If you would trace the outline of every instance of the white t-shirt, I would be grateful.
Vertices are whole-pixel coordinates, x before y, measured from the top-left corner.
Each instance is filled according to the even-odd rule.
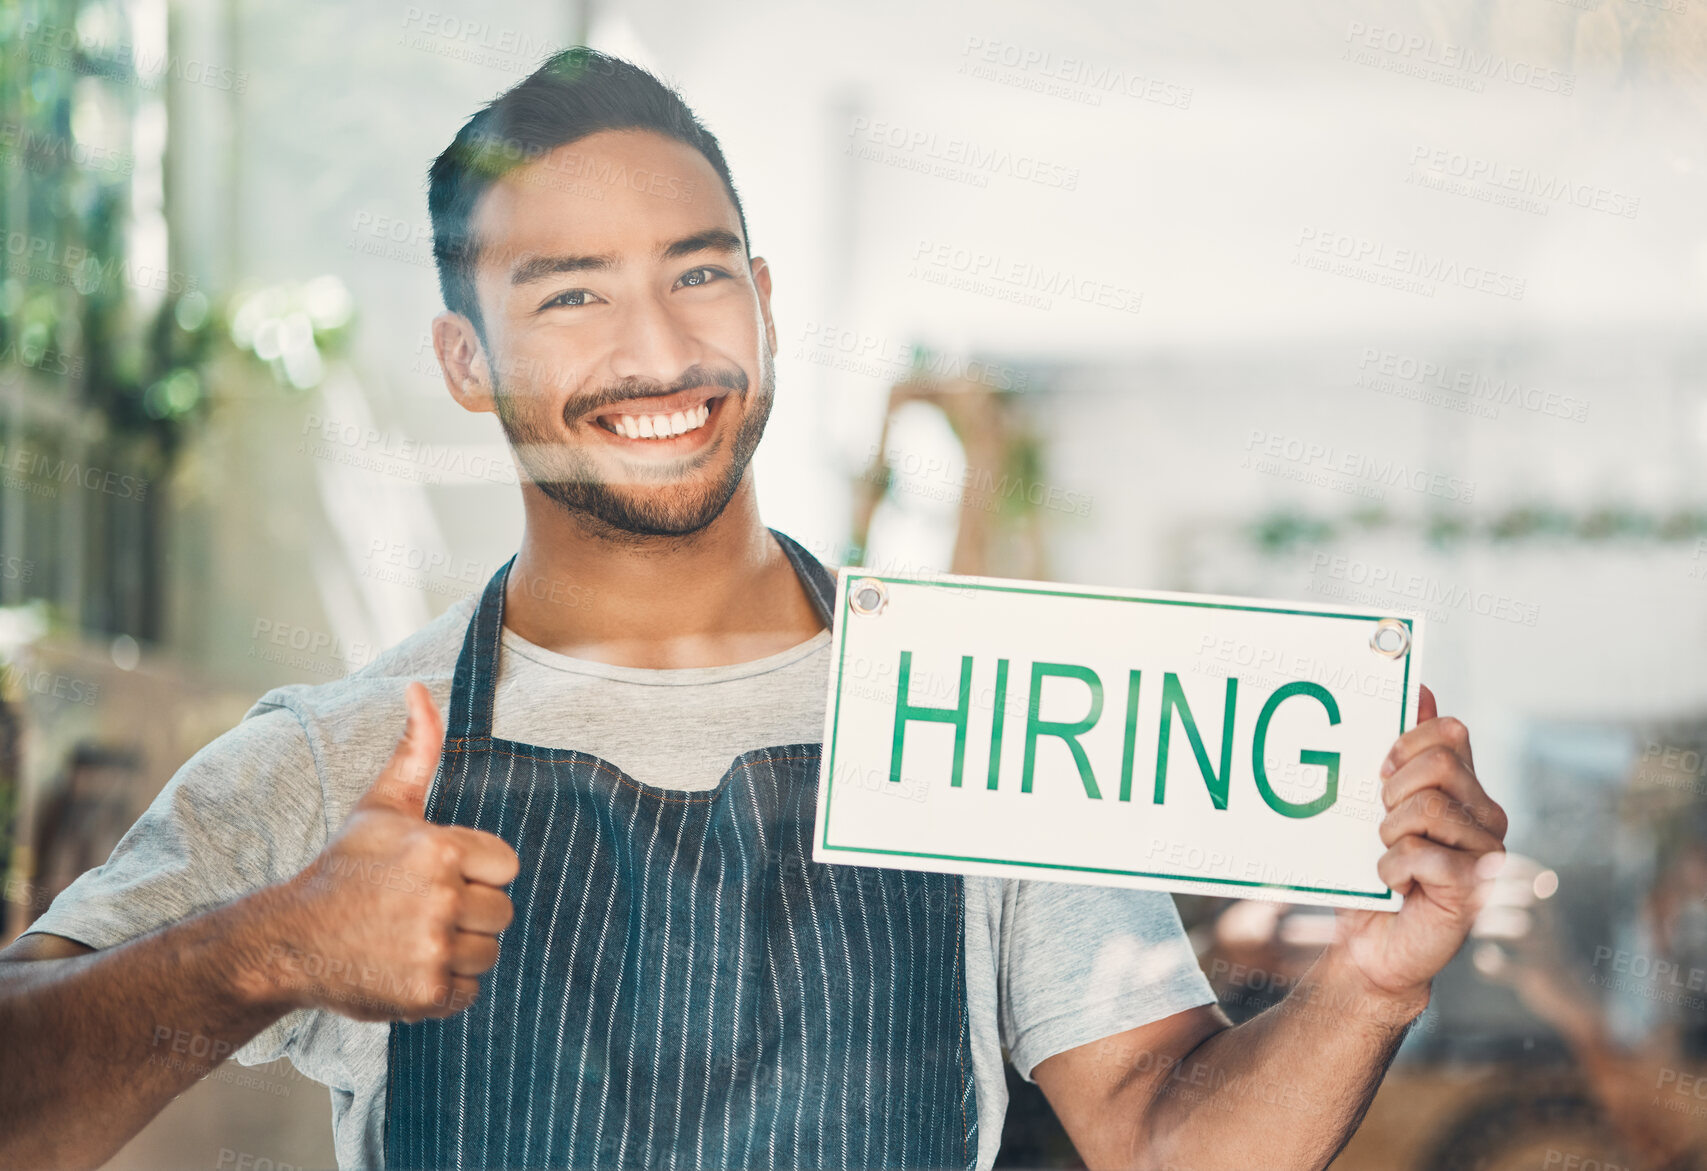
[[[109,947],[298,873],[316,856],[388,759],[404,722],[404,684],[418,678],[444,711],[475,595],[466,598],[353,675],[329,683],[280,687],[262,697],[240,723],[188,760],[101,866],[80,876],[28,930],[59,935],[95,948]],[[978,1168],[993,1166],[1007,1105],[1003,1050],[1024,1078],[1047,1056],[1214,1001],[1170,897],[1163,893],[967,876],[965,967],[979,1124]],[[776,655],[731,666],[669,670],[618,667],[562,656],[504,630],[494,702],[494,736],[544,747],[570,748],[600,756],[647,784],[688,789],[713,787],[741,751],[821,739],[830,645],[828,630]],[[255,1065],[282,1057],[332,1090],[335,1147],[341,1169],[383,1166],[388,1024],[353,1020],[324,1010],[289,1013],[237,1052],[238,1061]]]

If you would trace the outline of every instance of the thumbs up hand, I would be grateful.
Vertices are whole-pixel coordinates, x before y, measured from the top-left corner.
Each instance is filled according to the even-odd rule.
[[[362,1021],[412,1020],[453,1015],[470,1004],[479,990],[479,977],[496,964],[499,934],[513,918],[512,902],[502,890],[520,872],[517,853],[498,836],[464,827],[436,825],[425,819],[425,799],[442,750],[443,722],[426,688],[411,681],[406,692],[408,716],[404,731],[387,764],[316,860],[276,891],[279,917],[265,965],[293,1008],[326,1008]]]

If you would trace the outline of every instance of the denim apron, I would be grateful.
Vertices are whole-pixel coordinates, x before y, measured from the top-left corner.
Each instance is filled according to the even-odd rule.
[[[444,753],[427,802],[428,820],[494,832],[516,848],[522,869],[508,889],[516,913],[474,1004],[456,1016],[390,1025],[384,1155],[387,1168],[974,1168],[978,1122],[965,993],[963,880],[957,875],[821,864],[810,859],[821,743],[758,746],[737,756],[712,790],[682,792],[645,785],[593,754],[495,739],[491,734],[505,583],[513,558],[486,585],[455,666]],[[828,626],[835,587],[829,572],[795,541],[772,529]]]

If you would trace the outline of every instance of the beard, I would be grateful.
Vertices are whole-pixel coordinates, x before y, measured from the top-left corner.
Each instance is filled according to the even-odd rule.
[[[721,386],[739,394],[745,409],[722,470],[708,477],[699,473],[722,454],[722,441],[668,468],[646,464],[629,470],[627,483],[618,485],[600,477],[594,460],[587,453],[551,435],[530,417],[515,396],[499,385],[497,370],[502,363],[492,362],[496,413],[524,475],[572,517],[607,535],[619,537],[686,536],[702,530],[720,515],[738,488],[766,427],[774,398],[775,370],[767,345],[759,345],[760,381],[756,396],[749,399],[749,380],[742,369],[708,370],[694,365],[671,384],[631,379],[599,392],[578,397],[563,407],[565,424],[573,414],[589,418],[588,426],[599,426],[589,412],[637,397],[674,393],[704,386]]]

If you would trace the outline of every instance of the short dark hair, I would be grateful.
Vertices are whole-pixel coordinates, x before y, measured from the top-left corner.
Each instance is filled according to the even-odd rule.
[[[470,118],[429,168],[428,207],[433,230],[433,250],[445,307],[470,318],[483,345],[486,341],[475,291],[475,263],[481,247],[469,224],[479,199],[495,180],[558,147],[605,130],[651,130],[699,150],[717,173],[737,211],[744,243],[748,240],[744,212],[719,143],[675,90],[641,67],[581,45],[556,53],[522,81],[499,96]]]

